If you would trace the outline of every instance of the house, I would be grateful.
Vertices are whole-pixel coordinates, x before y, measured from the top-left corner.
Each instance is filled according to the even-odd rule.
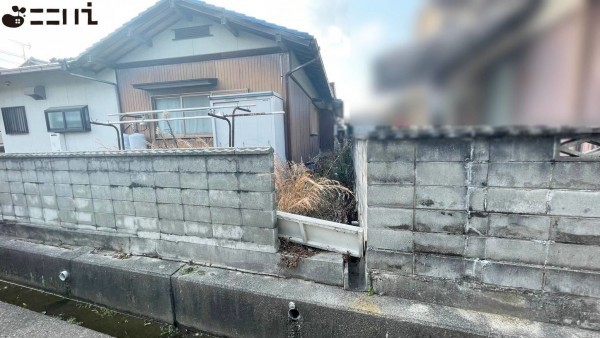
[[[48,137],[50,130],[48,116],[66,116],[57,119],[58,124],[68,126],[67,116],[76,116],[76,112],[52,112],[63,107],[74,107],[90,120],[118,125],[123,133],[143,133],[147,142],[157,146],[177,144],[178,140],[206,143],[210,146],[228,146],[228,124],[232,123],[234,146],[272,145],[286,159],[306,162],[321,152],[333,149],[336,119],[342,115],[342,104],[335,96],[327,77],[316,40],[309,34],[289,29],[195,0],[161,0],[72,60],[0,71],[0,81],[11,84],[0,88],[0,101],[4,110],[22,125],[26,117],[30,129],[28,135],[24,129],[4,133],[6,125],[1,126],[8,152],[50,151]],[[118,148],[119,142],[110,126],[92,124],[85,130],[56,129],[67,150],[96,150],[105,147]],[[22,94],[37,89],[46,93],[32,98]],[[210,113],[227,116],[228,122],[206,116]],[[232,111],[237,105],[251,112]],[[250,115],[232,118],[231,114]],[[39,139],[35,145],[29,139]]]
[[[378,89],[392,98],[381,116],[381,122],[402,125],[418,124],[493,125],[599,125],[600,98],[597,94],[600,90],[600,2],[591,0],[553,1],[534,0],[512,1],[487,1],[465,0],[452,1],[430,0],[424,7],[415,28],[414,42],[400,49],[388,52],[377,60],[376,75]]]

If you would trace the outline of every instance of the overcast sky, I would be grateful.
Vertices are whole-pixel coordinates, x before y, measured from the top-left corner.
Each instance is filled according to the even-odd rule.
[[[320,46],[329,80],[336,82],[339,97],[344,100],[348,111],[354,106],[364,103],[371,82],[370,71],[370,60],[384,50],[410,41],[416,17],[423,0],[296,0],[292,1],[274,0],[208,0],[209,3],[252,16],[280,25],[309,33],[316,37]],[[156,0],[94,0],[92,4],[94,19],[100,23],[96,26],[75,25],[57,26],[37,26],[25,25],[17,29],[9,29],[0,24],[0,67],[13,68],[22,63],[22,54],[48,60],[53,57],[62,58],[76,56],[88,47],[113,31],[142,11],[157,2]],[[67,8],[72,16],[74,8],[85,8],[86,0],[0,0],[0,14],[13,14],[11,8],[14,4],[29,8]],[[14,41],[31,45],[23,47]]]

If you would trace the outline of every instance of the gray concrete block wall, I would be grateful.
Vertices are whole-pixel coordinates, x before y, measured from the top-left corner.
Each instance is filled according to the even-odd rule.
[[[522,137],[411,139],[381,140],[369,139],[367,147],[367,238],[367,266],[371,273],[418,278],[432,278],[463,285],[467,282],[480,288],[492,290],[499,288],[528,293],[547,293],[572,297],[584,297],[600,307],[600,173],[600,161],[555,158],[558,137]],[[438,300],[433,289],[429,295],[432,301]]]
[[[39,224],[46,227],[95,232],[102,234],[118,234],[153,241],[152,245],[144,245],[143,254],[156,254],[156,249],[161,241],[187,242],[218,246],[235,247],[241,242],[246,250],[275,252],[279,244],[276,230],[273,153],[271,149],[249,149],[223,150],[193,150],[55,154],[12,154],[0,156],[0,220]]]

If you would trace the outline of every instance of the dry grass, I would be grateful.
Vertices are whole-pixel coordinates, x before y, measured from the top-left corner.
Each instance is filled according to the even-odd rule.
[[[166,135],[161,132],[159,128],[157,128],[157,133],[158,139],[154,141],[154,143],[147,142],[148,147],[151,149],[163,149],[186,148],[207,148],[212,147],[212,140],[208,138],[188,138],[184,139],[178,138],[174,138],[171,136]]]
[[[275,177],[277,196],[277,209],[281,211],[340,222],[339,217],[337,217],[335,207],[335,201],[345,200],[353,195],[351,190],[343,186],[340,182],[330,179],[322,177],[316,177],[313,172],[301,164],[291,162],[285,163],[276,158],[275,165]]]

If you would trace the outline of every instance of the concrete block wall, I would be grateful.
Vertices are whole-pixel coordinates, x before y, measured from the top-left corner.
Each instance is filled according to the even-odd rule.
[[[367,140],[367,233],[367,265],[377,291],[457,306],[473,307],[494,312],[506,305],[478,306],[476,297],[460,300],[460,292],[451,296],[433,285],[438,282],[445,286],[453,284],[479,290],[503,290],[523,295],[576,299],[590,306],[577,311],[588,313],[578,320],[593,328],[600,328],[600,160],[556,158],[559,137],[551,136],[528,137],[437,138],[421,139]],[[415,293],[414,281],[428,282],[427,292]],[[514,305],[507,313],[527,315],[528,309]],[[556,321],[562,318],[545,318],[542,314],[538,319]],[[533,308],[541,303],[528,298]]]
[[[97,239],[105,235],[120,239],[129,238],[129,252],[173,256],[169,251],[174,243],[269,252],[277,252],[278,242],[276,225],[273,156],[272,149],[253,148],[249,149],[201,149],[49,154],[12,154],[0,156],[0,220],[31,224],[50,229],[70,230],[79,234],[95,234]]]

